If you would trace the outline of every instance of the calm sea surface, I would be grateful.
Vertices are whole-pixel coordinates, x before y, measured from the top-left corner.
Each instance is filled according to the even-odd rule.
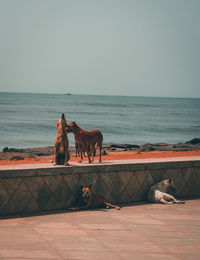
[[[68,122],[74,121],[83,128],[88,130],[97,129],[101,130],[104,136],[104,143],[126,143],[137,144],[165,142],[171,143],[185,142],[195,137],[200,137],[200,99],[167,98],[141,97],[109,96],[81,95],[40,94],[32,94],[0,93],[0,151],[6,146],[18,148],[24,148],[48,146],[53,146],[57,131],[54,125],[58,120],[63,112],[64,112]],[[68,134],[70,145],[74,145],[73,133]]]

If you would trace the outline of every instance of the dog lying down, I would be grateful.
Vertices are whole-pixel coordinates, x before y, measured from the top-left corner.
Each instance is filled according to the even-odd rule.
[[[179,204],[184,204],[185,202],[175,199],[175,197],[167,193],[171,191],[172,192],[176,191],[175,185],[172,179],[166,179],[152,186],[149,191],[147,197],[150,202],[153,202],[166,204],[170,204],[174,203]]]
[[[120,210],[120,207],[109,203],[104,200],[103,197],[99,196],[97,196],[93,195],[91,189],[91,185],[89,186],[81,186],[81,195],[79,203],[80,206],[78,207],[74,207],[70,209],[73,210],[89,209],[96,208],[101,208],[106,207],[107,209],[111,208],[115,208],[118,210]]]

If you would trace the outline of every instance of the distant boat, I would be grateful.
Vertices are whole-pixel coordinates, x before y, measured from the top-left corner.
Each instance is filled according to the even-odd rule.
[[[66,95],[73,95],[70,93],[66,93]]]

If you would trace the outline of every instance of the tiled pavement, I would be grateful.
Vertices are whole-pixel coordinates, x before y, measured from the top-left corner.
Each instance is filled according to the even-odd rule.
[[[96,210],[71,212],[67,211],[52,213],[48,215],[28,216],[24,217],[20,216],[9,218],[0,219],[0,259],[65,259],[69,260],[76,259],[112,260],[124,259],[173,260],[177,259],[192,260],[200,259],[200,199],[194,200],[187,200],[185,205],[171,205],[149,204],[133,205],[124,207],[119,211],[114,209],[106,210]]]

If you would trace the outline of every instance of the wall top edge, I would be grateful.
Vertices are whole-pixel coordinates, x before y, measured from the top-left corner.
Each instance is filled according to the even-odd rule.
[[[194,158],[182,158],[174,158],[150,159],[131,160],[115,161],[108,161],[101,163],[95,163],[89,164],[84,162],[83,164],[77,163],[70,163],[70,166],[52,166],[54,165],[49,163],[47,164],[18,165],[12,166],[0,166],[0,178],[18,177],[31,176],[58,175],[78,174],[91,173],[99,173],[127,171],[140,170],[144,170],[169,168],[196,167],[200,167],[200,157]]]

